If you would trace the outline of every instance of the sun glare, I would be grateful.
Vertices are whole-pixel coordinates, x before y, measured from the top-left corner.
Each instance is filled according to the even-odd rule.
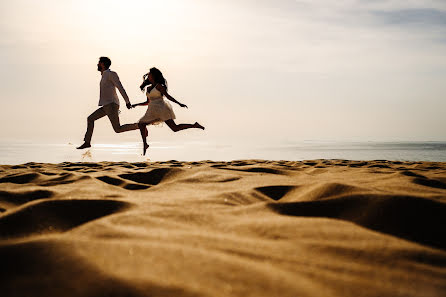
[[[86,14],[91,18],[90,21],[96,22],[101,20],[115,24],[114,28],[130,29],[141,28],[150,30],[152,26],[169,24],[181,20],[186,5],[182,1],[176,0],[150,1],[136,0],[123,2],[121,1],[111,1],[97,0],[95,1],[85,1]]]

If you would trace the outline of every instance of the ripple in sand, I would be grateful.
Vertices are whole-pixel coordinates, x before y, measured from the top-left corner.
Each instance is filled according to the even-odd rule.
[[[293,202],[282,202],[270,203],[268,206],[273,210],[281,214],[293,216],[306,217],[323,217],[350,221],[367,228],[392,235],[409,240],[443,249],[446,249],[446,234],[444,230],[441,226],[446,226],[446,204],[429,199],[415,196],[389,195],[367,194],[349,195],[336,198],[317,201]]]
[[[63,232],[88,222],[123,210],[129,207],[131,204],[125,202],[114,200],[73,200],[50,200],[38,201],[24,205],[24,206],[14,211],[6,213],[0,217],[0,238],[4,239],[48,233]]]
[[[53,191],[41,190],[37,190],[33,191],[17,191],[19,192],[11,191],[0,191],[0,202],[5,202],[10,203],[15,205],[19,205],[35,200],[49,198],[53,196],[54,192]]]
[[[260,187],[256,188],[256,190],[274,200],[279,200],[287,194],[287,193],[296,188],[296,186],[292,186],[287,185],[283,186],[272,186]]]
[[[138,183],[149,185],[157,185],[167,177],[176,174],[180,173],[183,171],[181,169],[165,168],[155,168],[150,171],[146,172],[140,172],[124,174],[121,174],[118,176]]]
[[[26,173],[24,174],[16,174],[0,178],[0,183],[7,183],[7,182],[11,183],[20,184],[24,184],[29,183],[39,178],[40,175],[36,173]]]

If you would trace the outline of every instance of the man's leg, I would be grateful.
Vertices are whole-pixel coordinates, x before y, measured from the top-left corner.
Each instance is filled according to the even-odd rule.
[[[115,104],[116,103],[112,103],[104,106],[104,110],[107,116],[108,116],[113,128],[116,133],[120,133],[133,130],[139,129],[137,123],[131,124],[120,125],[119,114],[119,105]]]
[[[95,120],[99,119],[105,116],[106,114],[105,110],[104,112],[104,107],[100,107],[87,118],[87,130],[84,138],[85,144],[90,144],[94,128],[94,124]]]

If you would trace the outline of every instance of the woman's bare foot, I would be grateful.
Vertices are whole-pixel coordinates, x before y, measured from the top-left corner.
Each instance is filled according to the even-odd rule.
[[[149,146],[147,143],[144,143],[143,146],[143,155],[145,155],[147,150]]]
[[[197,122],[195,122],[194,127],[194,128],[198,128],[203,130],[206,128],[204,127]]]

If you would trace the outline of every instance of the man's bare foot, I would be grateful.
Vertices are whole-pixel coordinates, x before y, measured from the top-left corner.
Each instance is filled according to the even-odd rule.
[[[197,128],[204,130],[206,128],[204,127],[197,122],[195,122],[194,127]]]
[[[149,145],[145,143],[144,145],[143,143],[143,155],[145,155],[147,150],[149,146]]]
[[[91,147],[91,144],[89,143],[84,142],[85,143],[80,146],[76,148],[78,149],[83,149]]]

